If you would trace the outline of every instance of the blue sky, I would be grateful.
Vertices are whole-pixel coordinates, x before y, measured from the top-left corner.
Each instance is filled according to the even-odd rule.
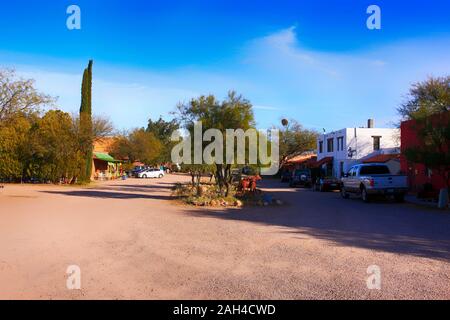
[[[231,88],[249,98],[255,106],[256,119],[261,129],[278,123],[282,117],[295,118],[309,128],[330,130],[364,125],[366,118],[374,117],[378,126],[388,126],[397,120],[395,108],[402,101],[411,83],[422,80],[431,75],[437,76],[450,74],[450,2],[445,0],[425,1],[381,1],[377,0],[333,1],[282,1],[252,0],[118,1],[49,1],[16,0],[2,3],[0,13],[0,67],[14,67],[21,76],[36,79],[37,88],[59,97],[59,106],[69,112],[76,112],[79,108],[81,75],[88,59],[94,59],[93,107],[96,113],[109,116],[119,129],[145,126],[148,118],[167,117],[178,101],[186,101],[198,95],[212,93],[222,99]],[[381,7],[381,30],[367,30],[366,25],[366,7],[375,3]],[[67,30],[66,25],[66,7],[76,3],[81,9],[81,30]]]

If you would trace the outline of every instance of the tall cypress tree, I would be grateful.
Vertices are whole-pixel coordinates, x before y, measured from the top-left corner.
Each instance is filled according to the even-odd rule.
[[[93,142],[92,109],[91,103],[92,85],[92,67],[93,61],[90,59],[88,66],[84,71],[83,76],[81,94],[80,119],[80,128],[81,148],[84,160],[84,164],[81,170],[80,180],[83,182],[89,182],[90,180],[92,168],[93,148]]]

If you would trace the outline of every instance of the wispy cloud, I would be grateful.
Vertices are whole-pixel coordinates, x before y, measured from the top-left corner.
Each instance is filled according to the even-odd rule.
[[[212,66],[192,66],[175,70],[164,70],[134,69],[107,65],[100,61],[95,62],[93,99],[94,109],[97,113],[108,115],[120,128],[145,126],[149,117],[167,116],[180,101],[186,101],[201,94],[214,94],[219,98],[224,98],[228,90],[235,89],[254,103],[258,126],[269,127],[275,122],[274,113],[290,118],[294,118],[305,124],[317,124],[318,129],[325,127],[330,130],[346,126],[360,126],[368,117],[379,119],[378,125],[389,125],[396,116],[395,110],[412,82],[423,80],[430,75],[450,74],[450,62],[447,55],[450,50],[450,38],[445,36],[432,39],[414,39],[363,51],[340,53],[311,50],[301,44],[301,30],[291,27],[250,41],[234,56]],[[74,68],[73,62],[41,63],[31,59],[13,62],[19,73],[25,77],[34,78],[39,89],[59,97],[59,105],[66,111],[77,112],[80,102],[80,87],[83,65]],[[8,66],[12,66],[11,56],[8,57]],[[0,66],[3,61],[0,53]]]
[[[253,108],[257,110],[275,111],[279,111],[280,109],[280,108],[269,106],[258,105],[254,105]]]

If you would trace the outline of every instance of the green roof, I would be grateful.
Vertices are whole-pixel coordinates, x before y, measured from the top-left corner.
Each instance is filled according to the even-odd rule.
[[[115,159],[107,153],[94,152],[94,155],[96,159],[109,162],[120,162],[120,160],[117,160]]]

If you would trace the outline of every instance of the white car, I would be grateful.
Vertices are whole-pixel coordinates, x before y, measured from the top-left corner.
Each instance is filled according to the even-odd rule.
[[[138,174],[138,178],[162,178],[164,175],[164,171],[160,169],[154,168],[148,168],[150,169],[145,169],[139,172]]]

